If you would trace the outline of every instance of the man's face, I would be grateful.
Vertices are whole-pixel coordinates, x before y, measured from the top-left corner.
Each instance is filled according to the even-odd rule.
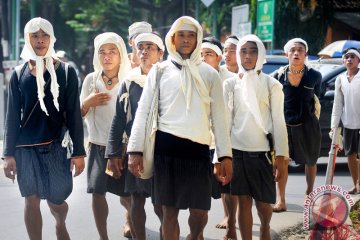
[[[38,31],[33,33],[29,33],[29,35],[30,43],[34,51],[37,56],[45,56],[46,52],[47,53],[50,43],[50,35],[45,32],[41,29]]]
[[[176,50],[181,56],[184,59],[189,59],[192,53],[195,49],[197,44],[197,33],[192,31],[177,31],[172,38],[172,41],[175,46]]]
[[[102,66],[105,71],[110,71],[116,69],[114,68],[118,68],[121,63],[121,59],[120,54],[116,45],[111,43],[106,43],[108,44],[103,44],[100,48],[98,54],[100,61],[100,62]]]
[[[141,62],[141,66],[149,67],[153,64],[154,64],[160,60],[163,54],[163,51],[159,49],[157,45],[152,42],[144,41],[146,42],[139,42],[137,45],[137,55]]]
[[[299,43],[294,43],[290,48],[289,52],[287,54],[289,60],[289,64],[292,65],[303,65],[305,61],[307,55],[305,46],[303,44]]]
[[[348,53],[344,56],[343,61],[343,63],[346,67],[348,71],[351,70],[356,70],[356,67],[357,69],[360,62],[360,61],[359,57],[358,57],[353,53]]]
[[[226,43],[224,48],[224,52],[225,64],[228,66],[233,66],[237,65],[236,58],[236,45],[231,43]]]
[[[215,51],[209,48],[202,48],[201,51],[201,57],[203,62],[205,62],[210,65],[215,69],[217,70],[219,69],[219,65],[221,61],[222,57],[221,54],[219,57],[215,52]]]
[[[253,42],[246,42],[245,44],[241,46],[240,53],[240,57],[242,66],[247,70],[250,70],[255,68],[258,56],[258,50],[257,45]]]

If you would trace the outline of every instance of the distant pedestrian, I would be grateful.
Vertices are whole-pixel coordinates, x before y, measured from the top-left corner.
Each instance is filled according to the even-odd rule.
[[[65,222],[68,211],[68,206],[65,200],[71,194],[73,185],[71,172],[75,166],[74,178],[82,173],[85,166],[84,161],[85,151],[83,145],[84,136],[80,108],[78,90],[78,79],[74,68],[66,65],[57,59],[54,49],[54,44],[56,40],[51,23],[42,18],[33,18],[25,25],[24,34],[25,44],[20,57],[27,62],[12,74],[8,91],[8,109],[6,116],[3,154],[4,158],[4,171],[6,176],[14,181],[16,173],[21,194],[25,199],[24,219],[29,239],[42,239],[42,217],[40,209],[40,200],[45,198],[56,223],[56,233],[57,239],[66,240],[70,239]],[[73,144],[71,157],[67,158],[67,145],[63,139],[66,128],[68,130]]]
[[[214,199],[221,197],[223,203],[224,213],[224,219],[220,223],[215,226],[218,228],[227,228],[226,237],[231,238],[236,238],[236,230],[235,225],[236,221],[237,199],[235,196],[230,196],[230,184],[223,186],[217,182],[215,176],[213,176],[214,180],[213,185],[213,189],[212,194]],[[233,77],[235,74],[227,70],[227,68],[220,68],[220,65],[222,58],[223,53],[222,52],[223,48],[220,41],[213,37],[208,37],[203,39],[201,48],[201,52],[202,60],[207,63],[215,69],[219,73],[220,77],[223,82],[227,79]],[[212,132],[212,143],[210,146],[210,157],[214,164],[220,164],[217,160],[217,155],[214,156],[215,150],[215,140]]]
[[[120,196],[120,200],[128,212],[130,210],[130,195],[124,192],[124,185],[125,177],[119,173],[119,179],[115,179],[105,173],[107,162],[105,155],[105,150],[111,125],[112,119],[115,113],[116,98],[120,85],[123,81],[125,76],[131,68],[130,62],[128,58],[125,44],[122,38],[115,33],[107,32],[98,35],[94,40],[94,54],[93,61],[94,71],[85,77],[80,97],[81,105],[81,113],[84,118],[87,125],[89,145],[88,143],[87,192],[92,194],[92,209],[100,239],[104,240],[108,239],[107,227],[108,207],[105,195],[107,191]]]
[[[130,59],[132,69],[133,68],[138,67],[140,64],[140,59],[138,58],[136,50],[137,50],[135,44],[134,45],[134,40],[138,34],[139,35],[141,33],[151,33],[152,31],[152,25],[146,22],[142,21],[143,22],[135,22],[129,26],[128,31],[129,32],[128,39],[128,45],[131,47],[132,51],[132,52],[128,54],[129,59]]]
[[[316,96],[320,95],[321,74],[314,69],[306,67],[306,62],[308,47],[307,43],[302,38],[295,38],[288,41],[284,48],[284,50],[289,60],[289,65],[281,68],[275,73],[274,77],[279,80],[283,87],[283,91],[285,96],[284,107],[284,111],[288,134],[288,138],[290,158],[298,164],[305,165],[305,171],[307,186],[305,195],[310,194],[313,190],[317,169],[316,163],[320,154],[321,132],[316,110]],[[285,198],[285,190],[288,177],[288,171],[286,171],[283,178],[277,184],[277,201],[273,208],[273,212],[282,212],[287,210]],[[288,158],[285,163],[288,165]]]
[[[331,130],[333,133],[334,128],[338,127],[341,119],[343,127],[344,152],[348,159],[348,166],[353,182],[353,187],[347,191],[351,194],[360,194],[360,167],[359,163],[360,153],[360,94],[360,54],[359,49],[349,48],[343,52],[342,59],[347,71],[339,76],[337,78],[335,82],[335,95],[331,121]]]
[[[207,216],[211,201],[211,173],[209,161],[209,145],[211,144],[210,125],[211,120],[215,136],[217,153],[220,163],[219,179],[225,184],[229,182],[232,174],[231,161],[231,148],[226,119],[223,113],[224,109],[221,81],[217,72],[207,64],[201,61],[202,28],[196,20],[190,17],[184,16],[176,20],[166,36],[165,41],[169,56],[168,60],[159,65],[163,71],[160,80],[159,115],[154,157],[154,180],[152,200],[155,205],[161,205],[163,211],[162,234],[164,240],[179,239],[180,231],[178,220],[179,209],[189,209],[190,213],[189,219],[190,233],[187,240],[204,239],[203,231],[207,221]],[[140,176],[143,150],[145,137],[145,123],[150,111],[151,101],[154,91],[156,71],[151,70],[141,96],[128,145],[129,161],[129,170],[136,176]]]
[[[281,84],[273,78],[261,72],[265,57],[265,47],[259,38],[254,35],[247,35],[240,39],[236,50],[236,54],[239,70],[239,74],[232,78],[226,80],[224,84],[224,90],[225,104],[228,109],[228,117],[230,121],[231,131],[230,130],[233,152],[233,178],[231,182],[231,194],[237,196],[239,203],[239,227],[242,239],[252,239],[252,204],[254,198],[260,221],[260,239],[270,240],[270,223],[272,215],[272,205],[276,200],[275,181],[281,179],[285,166],[284,162],[288,155],[287,135],[283,109],[284,96]],[[272,144],[276,153],[276,158],[271,151]]]
[[[135,38],[134,43],[137,49],[137,53],[140,60],[140,66],[132,69],[127,75],[121,84],[119,93],[117,97],[116,106],[116,111],[112,121],[108,142],[106,149],[106,155],[111,161],[110,167],[116,176],[120,176],[122,167],[127,165],[127,158],[123,158],[122,152],[126,150],[126,145],[121,137],[125,132],[127,138],[130,134],[133,121],[146,79],[146,77],[153,65],[161,61],[165,50],[165,47],[160,37],[152,33],[142,33]],[[142,240],[146,239],[145,223],[146,219],[146,214],[144,208],[146,198],[151,197],[151,192],[152,178],[148,179],[141,179],[136,177],[131,173],[127,171],[125,174],[125,191],[131,194],[131,208],[130,212],[132,224],[134,230],[133,239]],[[161,220],[161,207],[155,207],[155,211]]]

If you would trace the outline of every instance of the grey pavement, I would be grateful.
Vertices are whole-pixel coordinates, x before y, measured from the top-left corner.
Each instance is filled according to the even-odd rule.
[[[20,195],[16,181],[14,185],[10,180],[5,178],[1,170],[0,175],[0,240],[18,240],[27,239],[26,229],[23,220],[24,199]],[[67,201],[70,207],[67,222],[68,229],[72,238],[76,240],[86,239],[87,240],[98,239],[97,233],[91,210],[91,195],[86,193],[86,173],[74,179],[74,187],[73,192]],[[293,226],[300,224],[303,220],[303,206],[305,186],[305,178],[303,173],[296,173],[289,176],[286,195],[288,211],[281,213],[274,213],[271,222],[271,234],[273,239],[277,239],[278,233]],[[110,212],[108,219],[108,229],[110,239],[127,239],[122,236],[122,227],[124,223],[125,210],[119,205],[119,198],[109,193],[107,197]],[[225,230],[215,228],[216,224],[221,221],[223,217],[223,213],[221,200],[213,200],[207,225],[204,232],[205,239],[209,240],[222,239],[225,233]],[[147,220],[146,224],[147,232],[147,239],[154,240],[159,239],[159,231],[160,223],[153,211],[151,202],[148,198],[145,208],[147,213]],[[42,201],[41,206],[43,218],[43,239],[48,240],[55,239],[54,221],[48,209],[45,201]],[[181,239],[185,239],[189,230],[187,223],[188,211],[180,211],[179,218]],[[351,188],[351,179],[349,174],[342,173],[334,177],[334,184],[340,185],[345,189]],[[254,219],[253,234],[253,240],[259,239],[259,231],[260,223],[254,205],[252,209]],[[322,175],[317,176],[315,186],[323,185],[325,177],[323,173]],[[237,225],[237,233],[238,239],[241,239],[239,230]],[[0,139],[0,150],[2,153],[2,142]]]

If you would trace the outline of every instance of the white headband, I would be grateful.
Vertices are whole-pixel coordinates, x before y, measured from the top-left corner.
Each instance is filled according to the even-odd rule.
[[[163,51],[165,51],[165,47],[163,42],[161,38],[155,34],[151,33],[142,33],[137,36],[136,37],[134,40],[135,45],[138,45],[138,43],[143,42],[151,42],[155,44]]]
[[[238,40],[234,38],[228,38],[225,42],[225,44],[230,43],[236,45],[238,44],[239,40]]]
[[[347,54],[353,53],[354,54],[360,59],[360,53],[354,49],[352,49],[348,50],[345,54],[343,54],[342,58],[344,59]]]
[[[201,48],[204,49],[202,48],[207,48],[212,50],[219,56],[223,55],[222,54],[222,52],[220,48],[216,45],[209,42],[203,42]]]
[[[129,33],[129,39],[130,39],[135,35],[142,33],[148,33],[152,32],[152,25],[146,22],[136,22],[131,25],[130,25],[128,29]]]
[[[288,53],[295,43],[300,43],[304,45],[305,47],[306,52],[308,52],[308,46],[305,40],[304,40],[300,38],[294,38],[290,40],[285,44],[284,48],[284,52],[287,53]]]
[[[179,27],[178,31],[190,31],[197,32],[197,31],[196,27],[192,24],[184,23],[180,26]]]

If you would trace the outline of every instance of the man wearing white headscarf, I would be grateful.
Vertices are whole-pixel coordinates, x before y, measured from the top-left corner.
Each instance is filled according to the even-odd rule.
[[[276,196],[275,185],[275,180],[280,179],[283,173],[285,157],[288,157],[287,135],[282,103],[284,99],[281,84],[273,78],[261,72],[265,57],[265,47],[259,38],[254,35],[247,35],[239,40],[236,51],[239,72],[235,77],[228,79],[224,82],[224,97],[231,129],[230,133],[233,151],[233,178],[231,182],[231,194],[237,196],[239,203],[239,227],[242,239],[252,239],[252,214],[251,209],[254,198],[261,224],[260,229],[260,239],[270,240],[270,222],[272,214],[271,204],[275,203]],[[270,152],[272,148],[268,139],[273,136],[274,149],[277,157],[272,158]]]
[[[132,68],[138,67],[140,64],[140,60],[137,55],[136,49],[136,45],[134,44],[134,40],[136,37],[138,35],[142,33],[151,33],[152,31],[152,25],[144,21],[140,21],[142,22],[135,22],[129,26],[128,31],[129,35],[128,36],[128,44],[131,48],[132,50],[132,52],[128,54],[128,56],[130,60]]]
[[[211,182],[209,158],[209,145],[211,144],[210,125],[211,119],[217,146],[216,150],[220,163],[219,179],[225,184],[230,181],[232,172],[231,165],[231,148],[226,119],[223,113],[224,109],[221,81],[217,72],[207,64],[201,61],[202,28],[196,20],[190,17],[184,16],[175,21],[165,39],[166,46],[169,53],[169,59],[160,64],[161,76],[159,80],[160,84],[158,131],[156,133],[154,160],[154,180],[152,201],[156,205],[161,205],[163,212],[162,235],[165,240],[172,239],[178,239],[180,231],[177,217],[180,209],[190,209],[189,223],[190,227],[190,233],[187,239],[203,239],[203,230],[207,222],[207,213],[210,208],[211,198]],[[127,149],[129,154],[129,170],[136,176],[140,176],[143,159],[141,154],[144,150],[145,126],[149,113],[156,80],[156,67],[149,72],[137,110]]]
[[[72,191],[72,180],[71,171],[75,165],[75,177],[83,172],[85,151],[83,145],[84,133],[79,104],[78,87],[78,80],[74,68],[68,67],[57,59],[54,49],[54,44],[56,40],[51,23],[41,18],[33,18],[25,26],[24,32],[25,44],[20,57],[27,62],[21,67],[21,71],[13,73],[9,85],[8,105],[6,117],[3,155],[5,175],[14,180],[16,173],[21,194],[25,199],[25,224],[30,239],[41,239],[42,229],[42,220],[40,208],[40,199],[46,199],[49,207],[56,220],[56,234],[58,239],[70,239],[65,225],[65,221],[68,210],[68,206],[65,201]],[[71,159],[67,158],[66,150],[61,143],[65,127],[68,129],[73,145]]]
[[[137,47],[137,53],[140,60],[140,66],[134,68],[126,75],[125,80],[121,83],[120,90],[117,97],[115,112],[112,122],[106,150],[106,157],[110,159],[111,163],[111,168],[115,175],[119,175],[122,163],[128,159],[122,159],[121,153],[126,149],[126,145],[119,136],[125,135],[130,136],[133,121],[146,79],[146,77],[153,65],[162,60],[165,49],[163,42],[160,37],[152,33],[142,33],[135,38],[134,43]],[[131,172],[125,172],[125,191],[131,194],[131,208],[130,212],[132,224],[134,229],[133,238],[139,240],[146,240],[146,235],[145,226],[146,214],[144,209],[144,205],[147,198],[151,196],[151,187],[152,179],[142,179],[135,177]],[[159,215],[161,213],[161,209],[155,206],[155,213]]]
[[[335,84],[335,93],[331,119],[331,136],[335,127],[339,127],[340,119],[343,125],[343,138],[344,152],[348,160],[348,166],[353,182],[353,187],[347,191],[351,194],[360,194],[360,165],[359,161],[360,151],[360,97],[359,93],[360,89],[360,54],[359,49],[352,48],[344,50],[342,58],[347,71],[337,77]]]
[[[124,192],[124,186],[125,176],[119,172],[115,179],[105,173],[107,160],[105,157],[105,150],[111,125],[111,122],[115,112],[116,99],[119,88],[126,75],[131,68],[124,41],[118,34],[111,32],[107,32],[98,35],[94,40],[94,52],[93,63],[95,71],[87,75],[84,80],[80,97],[82,115],[85,119],[89,133],[88,137],[89,141],[87,174],[88,184],[87,192],[92,194],[92,203],[94,216],[97,228],[101,239],[108,239],[106,222],[108,213],[108,206],[105,196],[106,192],[111,192],[121,197],[121,202],[129,213],[130,210],[130,201],[129,194]],[[117,136],[120,140],[122,135]],[[127,230],[124,229],[125,236]]]
[[[288,134],[288,140],[290,152],[290,158],[298,164],[305,165],[305,172],[307,185],[305,196],[311,193],[313,189],[317,170],[316,163],[320,155],[321,131],[315,103],[320,93],[321,78],[321,74],[317,71],[306,66],[308,47],[307,42],[300,38],[295,38],[288,41],[284,47],[284,50],[289,60],[289,65],[280,68],[273,76],[283,85],[283,90],[285,98],[284,103],[284,111]],[[285,190],[288,177],[288,172],[286,171],[283,178],[277,184],[277,201],[273,208],[273,212],[282,212],[287,210],[285,198]],[[285,163],[288,165],[288,158]]]

